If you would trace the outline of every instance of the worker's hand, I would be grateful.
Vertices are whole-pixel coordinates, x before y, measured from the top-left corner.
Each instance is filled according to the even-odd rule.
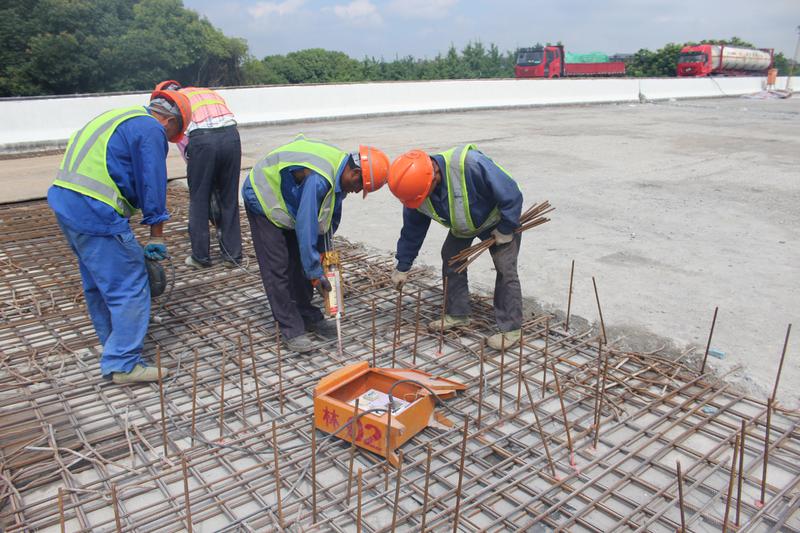
[[[323,295],[331,291],[332,287],[327,277],[324,276],[319,278],[312,281],[312,285],[319,291],[321,295]]]
[[[505,234],[496,229],[494,229],[491,233],[495,240],[495,245],[500,246],[512,242],[514,235],[512,234]]]
[[[398,271],[400,270],[395,269],[391,276],[391,280],[393,285],[396,290],[400,290],[403,286],[407,280],[409,275],[409,271],[404,272]]]
[[[168,256],[166,244],[160,239],[151,238],[146,245],[144,249],[144,255],[149,259],[159,261],[167,258]]]

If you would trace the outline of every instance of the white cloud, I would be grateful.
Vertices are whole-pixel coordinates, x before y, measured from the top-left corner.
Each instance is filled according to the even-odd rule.
[[[449,15],[450,9],[456,5],[459,0],[392,0],[388,7],[389,10],[405,18],[433,18],[431,19],[443,18]]]
[[[341,19],[351,22],[361,24],[363,23],[376,25],[377,24],[382,24],[383,20],[375,5],[369,0],[354,0],[347,4],[337,5],[332,8],[335,15]]]
[[[263,18],[274,14],[280,16],[290,14],[296,11],[305,4],[305,0],[286,0],[282,2],[258,2],[253,6],[248,8],[247,10],[250,15],[255,18]]]

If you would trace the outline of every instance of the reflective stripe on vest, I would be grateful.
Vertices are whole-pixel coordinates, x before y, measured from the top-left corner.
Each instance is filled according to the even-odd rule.
[[[481,226],[476,228],[472,220],[469,204],[468,191],[466,182],[465,161],[467,154],[470,150],[478,150],[472,143],[437,154],[443,156],[445,162],[444,177],[447,186],[450,223],[445,222],[435,211],[429,197],[425,200],[418,210],[444,226],[449,227],[454,236],[461,238],[469,238],[474,237],[499,223],[501,217],[498,207],[494,207]]]
[[[299,135],[294,141],[273,151],[255,165],[249,175],[252,187],[266,216],[277,226],[286,229],[295,229],[296,222],[287,207],[281,191],[281,170],[295,166],[307,168],[323,176],[330,183],[330,188],[321,205],[318,215],[318,231],[320,235],[327,233],[331,226],[335,200],[335,175],[344,160],[349,154],[325,143],[306,139]]]
[[[233,114],[227,106],[225,100],[214,90],[203,88],[188,87],[179,90],[190,100],[192,112],[192,121],[198,124],[210,119],[228,115],[233,116]]]
[[[136,210],[127,199],[123,197],[118,187],[109,174],[106,159],[108,141],[118,126],[124,121],[137,116],[151,116],[140,106],[113,110],[99,115],[71,137],[54,184],[80,193],[110,205],[121,215],[127,218],[133,215]]]

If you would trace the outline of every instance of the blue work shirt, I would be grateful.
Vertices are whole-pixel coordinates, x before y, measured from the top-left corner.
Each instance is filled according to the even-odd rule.
[[[137,116],[124,121],[117,127],[109,139],[106,160],[108,172],[124,197],[135,207],[142,210],[142,224],[154,225],[169,219],[166,204],[167,175],[166,162],[168,144],[164,127],[153,117]],[[75,231],[92,235],[117,235],[130,230],[129,221],[108,204],[72,190],[54,185],[48,190],[48,202],[51,208],[65,224]]]
[[[477,150],[470,150],[465,159],[465,172],[471,218],[475,226],[480,227],[494,208],[498,208],[501,218],[498,224],[477,236],[482,240],[489,237],[491,230],[495,228],[502,233],[511,234],[518,227],[522,206],[522,194],[516,182],[490,158]],[[410,269],[424,241],[432,219],[418,210],[403,207],[403,225],[397,245],[396,257],[398,270],[404,272]],[[444,157],[440,155],[434,155],[430,157],[441,168],[442,179],[429,195],[433,207],[439,217],[449,224],[450,216]]]
[[[318,173],[312,172],[298,184],[292,172],[304,168],[300,166],[290,166],[281,170],[281,191],[289,213],[294,219],[301,261],[305,275],[309,279],[318,279],[324,275],[320,260],[320,252],[325,251],[324,236],[319,235],[318,213],[323,202],[331,187],[329,182]],[[335,233],[341,220],[342,202],[346,194],[341,188],[341,175],[348,161],[346,157],[337,171],[334,182],[335,198],[331,229],[331,234]],[[242,186],[242,196],[245,206],[251,213],[266,216],[252,186],[250,175]]]

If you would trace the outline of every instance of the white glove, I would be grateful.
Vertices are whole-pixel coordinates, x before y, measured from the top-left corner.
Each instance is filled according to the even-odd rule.
[[[495,239],[495,244],[499,246],[512,242],[514,235],[512,234],[505,234],[496,229],[495,229],[490,233]]]
[[[400,270],[395,269],[391,276],[391,280],[393,285],[396,290],[400,290],[406,282],[409,275],[409,271],[404,272],[398,271]]]

